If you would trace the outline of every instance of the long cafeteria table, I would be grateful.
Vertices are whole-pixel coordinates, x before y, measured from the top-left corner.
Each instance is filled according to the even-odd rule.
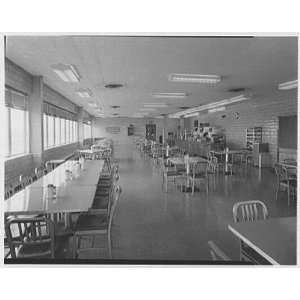
[[[72,167],[76,165],[76,161],[67,161],[52,171],[9,198],[4,203],[4,211],[6,215],[18,215],[45,214],[64,213],[81,212],[88,211],[92,204],[96,190],[98,181],[104,164],[104,160],[97,160],[93,161],[85,161],[83,170],[82,168],[74,179],[68,180],[66,176],[66,170],[72,170]],[[54,184],[56,187],[56,197],[48,197],[48,184]]]

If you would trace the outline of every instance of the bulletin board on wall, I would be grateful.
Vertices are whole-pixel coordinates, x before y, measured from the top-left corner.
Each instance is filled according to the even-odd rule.
[[[292,115],[294,116],[285,116],[279,117],[278,141],[278,146],[279,148],[292,149],[297,149],[297,115]]]

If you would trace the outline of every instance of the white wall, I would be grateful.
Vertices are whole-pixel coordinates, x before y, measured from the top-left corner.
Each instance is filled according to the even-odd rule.
[[[166,121],[163,119],[157,119],[127,118],[97,118],[95,121],[93,131],[95,138],[104,137],[109,138],[113,140],[116,152],[115,155],[116,157],[125,158],[131,157],[132,153],[132,147],[134,139],[139,135],[145,137],[145,130],[146,124],[149,124],[149,122],[153,122],[153,124],[156,124],[156,139],[158,140],[159,136],[162,135],[163,129],[165,126],[166,136],[168,132],[176,132],[179,121],[175,119],[167,119]],[[116,134],[112,134],[106,131],[106,127],[120,127],[120,132]],[[131,123],[134,127],[134,131],[135,135],[131,136],[128,136],[128,128]]]

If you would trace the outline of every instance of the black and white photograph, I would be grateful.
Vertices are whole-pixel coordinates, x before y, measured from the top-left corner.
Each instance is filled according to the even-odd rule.
[[[297,266],[297,220],[298,34],[207,35],[189,34],[5,34],[4,39],[4,115],[2,120],[4,160],[4,264],[55,264],[214,265],[233,266],[274,265]]]

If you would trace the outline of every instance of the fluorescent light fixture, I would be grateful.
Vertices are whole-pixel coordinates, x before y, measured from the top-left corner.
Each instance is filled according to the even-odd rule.
[[[279,84],[278,87],[279,90],[286,90],[293,89],[298,87],[298,80],[293,80],[295,81],[290,81],[283,83]]]
[[[226,110],[226,107],[224,106],[219,107],[213,108],[208,110],[208,113],[212,113]]]
[[[92,96],[92,92],[88,89],[80,89],[76,92],[80,97],[85,98],[90,98]]]
[[[251,97],[250,96],[240,95],[239,96],[233,97],[229,99],[225,99],[220,101],[215,102],[204,105],[181,111],[178,112],[174,114],[172,114],[169,116],[175,117],[179,117],[196,112],[213,109],[222,106],[229,105],[234,103],[243,101],[251,99]]]
[[[67,65],[63,64],[59,63],[61,64],[55,64],[50,67],[53,69],[53,70],[63,81],[68,82],[79,82],[81,77],[79,73],[74,65]]]
[[[144,105],[145,109],[146,107],[155,108],[155,107],[158,108],[164,108],[169,106],[165,103],[144,103],[143,107]]]
[[[196,83],[200,83],[215,84],[221,81],[221,77],[217,75],[211,75],[191,74],[182,74],[174,73],[169,75],[169,81],[176,82]]]
[[[189,95],[186,93],[174,93],[176,92],[172,93],[171,92],[169,93],[154,93],[152,96],[155,98],[185,98]]]
[[[192,113],[184,115],[183,117],[186,118],[199,116],[199,112],[195,112],[197,113]]]
[[[145,108],[141,108],[138,110],[143,111],[156,111],[156,108],[146,107]]]

